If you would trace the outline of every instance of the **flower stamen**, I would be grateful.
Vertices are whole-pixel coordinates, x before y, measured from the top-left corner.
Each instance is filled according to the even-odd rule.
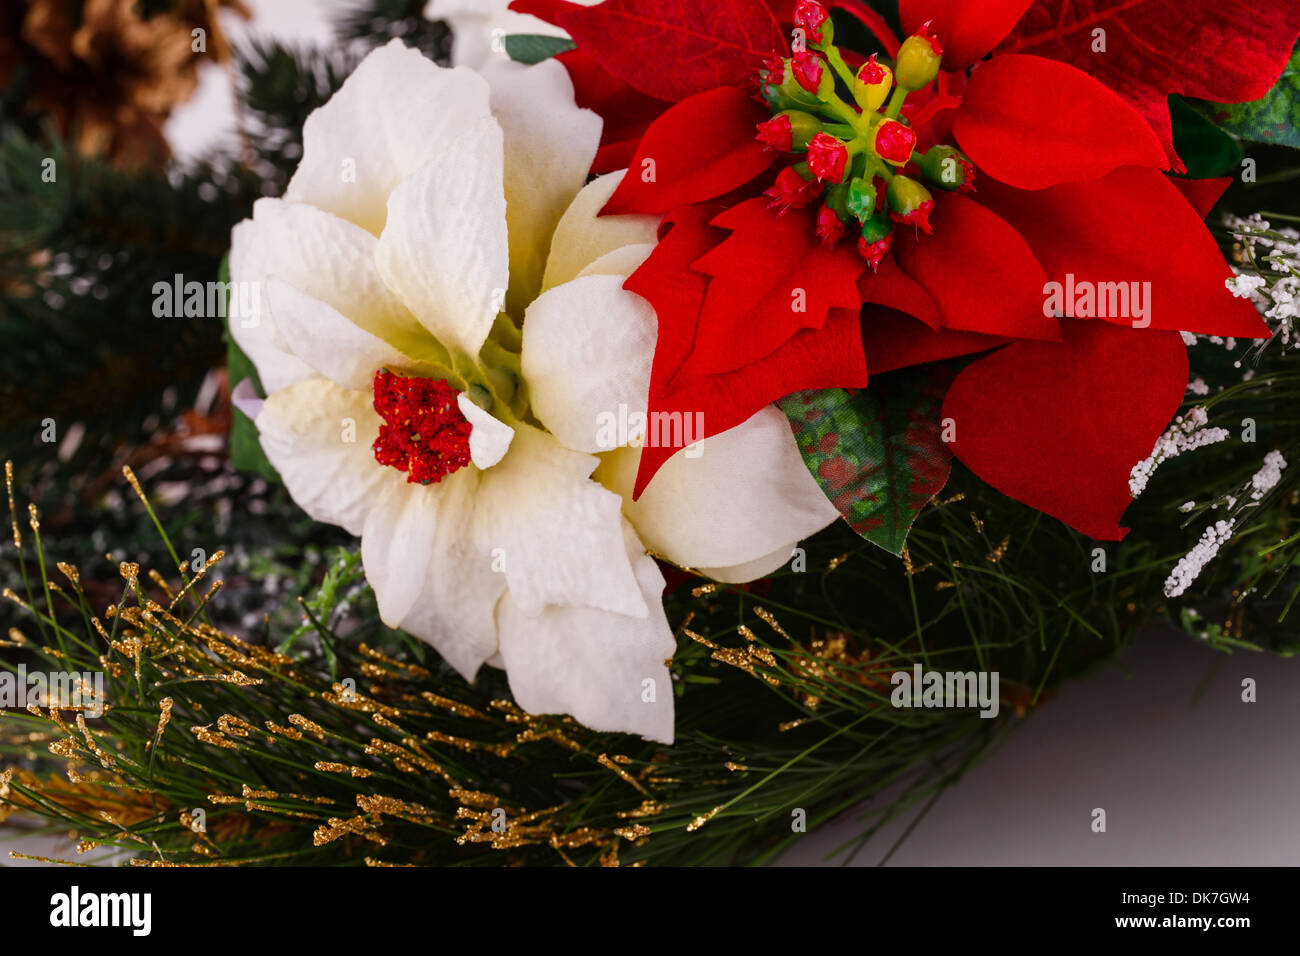
[[[975,170],[968,158],[952,147],[940,143],[923,154],[917,152],[917,130],[940,112],[960,104],[958,97],[946,95],[946,84],[940,78],[940,91],[909,118],[902,111],[909,94],[929,90],[941,75],[942,46],[928,22],[898,47],[893,68],[871,55],[853,74],[835,45],[829,13],[815,0],[798,0],[795,21],[812,47],[798,51],[791,60],[772,59],[761,72],[763,98],[775,116],[758,127],[758,139],[769,148],[796,154],[796,162],[782,171],[768,193],[778,213],[810,205],[823,192],[826,200],[817,213],[816,235],[830,247],[852,234],[859,236],[858,249],[874,270],[892,248],[894,222],[929,233],[934,202],[928,187],[967,193],[974,188]],[[834,73],[846,84],[852,99],[842,97],[833,80]]]
[[[469,440],[472,426],[459,409],[456,390],[445,380],[402,376],[381,369],[375,374],[373,406],[384,422],[373,445],[374,457],[378,463],[407,473],[407,483],[433,484],[471,463]]]

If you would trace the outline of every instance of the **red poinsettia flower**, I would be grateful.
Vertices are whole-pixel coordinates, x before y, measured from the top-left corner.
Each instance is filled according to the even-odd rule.
[[[520,0],[515,8],[550,17],[576,38],[570,66],[581,103],[611,110],[631,166],[605,211],[663,215],[659,246],[626,286],[654,303],[660,324],[650,395],[652,411],[704,413],[707,435],[729,429],[773,401],[800,389],[867,386],[869,375],[960,356],[975,356],[955,378],[942,404],[955,455],[992,486],[1097,538],[1118,539],[1132,465],[1146,456],[1184,397],[1188,366],[1181,332],[1247,337],[1268,335],[1254,308],[1223,288],[1230,271],[1201,220],[1227,184],[1178,181],[1165,97],[1173,91],[1226,102],[1258,98],[1276,81],[1300,32],[1300,7],[1260,9],[1220,0],[901,0],[901,19],[912,35],[901,45],[861,0],[828,3],[860,15],[881,39],[882,53],[870,59],[839,49],[818,3],[736,0],[716,6],[678,0],[610,0],[591,8],[549,0]],[[640,488],[675,449],[646,448],[641,461]],[[794,24],[793,50],[780,23]],[[644,98],[667,105],[656,117]]]

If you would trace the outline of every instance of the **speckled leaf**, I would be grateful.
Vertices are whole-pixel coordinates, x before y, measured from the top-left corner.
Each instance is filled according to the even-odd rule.
[[[1284,145],[1300,148],[1300,48],[1297,48],[1277,83],[1264,98],[1250,102],[1237,104],[1198,102],[1197,107],[1221,128],[1246,140]]]
[[[874,377],[867,390],[828,389],[796,392],[778,403],[789,418],[806,465],[848,523],[864,538],[896,555],[901,553],[914,519],[928,500],[942,489],[949,477],[952,455],[941,437],[941,403],[953,375],[947,367],[934,365]]]

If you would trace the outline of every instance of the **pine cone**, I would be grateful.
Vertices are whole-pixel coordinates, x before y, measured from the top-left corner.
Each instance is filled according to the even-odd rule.
[[[240,0],[182,0],[150,15],[140,13],[141,0],[33,0],[25,5],[6,5],[0,16],[0,89],[21,84],[21,108],[28,119],[52,118],[62,134],[87,155],[103,157],[121,166],[160,166],[170,154],[161,130],[171,110],[191,97],[197,85],[197,67],[206,57],[219,62],[229,54],[214,14],[220,5],[248,16]]]

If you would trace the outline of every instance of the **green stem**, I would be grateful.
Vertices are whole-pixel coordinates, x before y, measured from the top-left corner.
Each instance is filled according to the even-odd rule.
[[[908,92],[901,87],[896,87],[892,94],[886,109],[885,114],[888,118],[897,119],[908,94]]]

